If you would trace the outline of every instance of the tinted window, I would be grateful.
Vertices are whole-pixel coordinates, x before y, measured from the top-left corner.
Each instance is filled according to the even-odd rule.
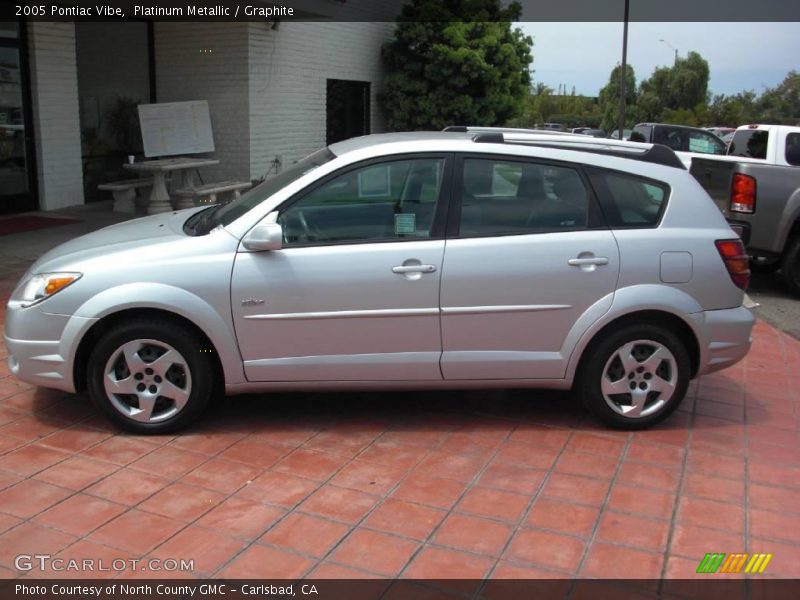
[[[800,134],[796,133],[791,133],[787,135],[786,142],[785,158],[788,164],[796,166],[800,166]]]
[[[657,126],[654,128],[653,143],[665,145],[676,151],[684,151],[688,149],[688,145],[685,138],[684,132],[682,129],[665,126]]]
[[[585,228],[587,222],[589,197],[585,187],[576,169],[521,162],[484,159],[466,159],[464,163],[461,206],[460,235],[471,236],[536,232]]]
[[[630,141],[643,142],[648,142],[650,137],[651,131],[651,127],[647,126],[637,125],[633,130],[630,136]]]
[[[769,134],[768,130],[746,130],[737,130],[731,142],[728,152],[729,155],[765,159],[766,157]]]
[[[430,237],[443,179],[444,158],[426,158],[395,161],[361,167],[335,177],[292,204],[280,214],[278,221],[283,226],[286,245],[296,244],[377,241]]]
[[[612,226],[629,228],[642,227],[651,227],[657,225],[666,203],[669,188],[662,183],[614,171],[592,170],[592,180],[602,200],[607,219]]]

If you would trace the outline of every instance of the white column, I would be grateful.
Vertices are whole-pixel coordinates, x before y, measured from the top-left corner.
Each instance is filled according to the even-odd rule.
[[[36,153],[39,205],[41,210],[51,210],[84,203],[77,73],[74,23],[44,22],[28,22],[29,54],[33,123]]]

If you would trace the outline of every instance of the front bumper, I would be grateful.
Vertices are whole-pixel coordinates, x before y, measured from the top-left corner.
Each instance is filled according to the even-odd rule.
[[[702,375],[723,369],[733,365],[746,356],[752,344],[751,332],[756,319],[749,309],[742,306],[731,309],[705,311],[694,316],[701,321],[698,325],[705,333],[704,340],[700,340],[701,361],[699,366],[698,375]]]
[[[10,301],[6,308],[4,339],[8,352],[8,365],[10,372],[23,381],[38,386],[56,389],[71,393],[75,391],[73,372],[74,357],[77,349],[77,343],[93,320],[72,316],[46,313],[36,306],[24,308]]]
[[[68,392],[75,392],[71,374],[66,367],[66,360],[59,352],[60,341],[30,341],[11,338],[4,334],[4,339],[9,355],[7,361],[10,372],[21,380],[34,385],[62,390]]]

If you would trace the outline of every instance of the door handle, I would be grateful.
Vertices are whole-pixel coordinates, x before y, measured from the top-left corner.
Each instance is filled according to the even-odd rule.
[[[568,264],[571,266],[604,265],[608,264],[608,258],[604,257],[587,257],[585,258],[573,258],[568,260]]]
[[[406,265],[396,266],[392,267],[392,272],[397,274],[412,273],[418,272],[421,273],[431,273],[436,271],[436,266],[428,264],[422,264],[420,265]]]

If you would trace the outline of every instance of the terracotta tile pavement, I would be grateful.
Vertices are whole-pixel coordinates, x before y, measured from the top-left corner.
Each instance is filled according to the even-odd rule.
[[[605,430],[585,415],[568,394],[534,391],[361,394],[284,394],[235,398],[214,403],[202,423],[178,436],[145,437],[118,432],[93,410],[86,398],[29,387],[0,370],[0,577],[15,577],[13,556],[23,553],[49,553],[63,557],[195,559],[194,575],[202,577],[436,578],[691,577],[705,552],[773,552],[774,575],[800,578],[800,380],[795,372],[800,356],[800,342],[759,321],[750,355],[743,363],[693,382],[685,405],[667,422],[652,430],[630,433]]]

